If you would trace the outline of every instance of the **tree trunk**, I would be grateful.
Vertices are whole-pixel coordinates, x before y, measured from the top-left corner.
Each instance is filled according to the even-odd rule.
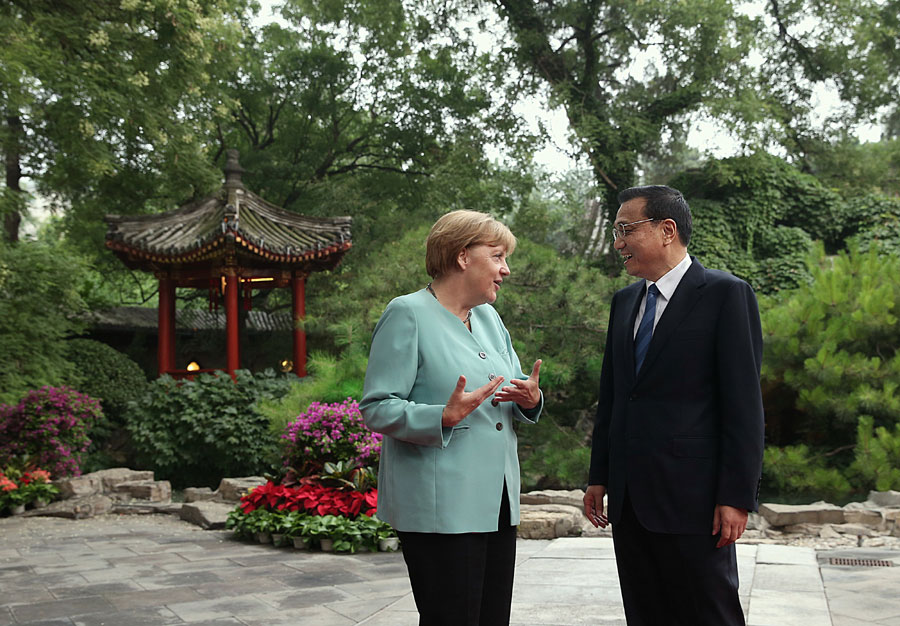
[[[5,118],[9,129],[5,144],[3,147],[5,156],[6,177],[5,182],[9,191],[16,194],[21,194],[20,180],[22,176],[21,165],[21,155],[20,142],[24,131],[21,119],[19,115],[10,114]],[[18,207],[20,203],[16,202],[4,216],[4,235],[6,240],[11,243],[18,241],[19,237],[19,229],[21,221],[21,215]]]

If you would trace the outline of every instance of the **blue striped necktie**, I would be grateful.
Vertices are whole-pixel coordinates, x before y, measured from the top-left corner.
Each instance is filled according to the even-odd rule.
[[[656,310],[656,303],[659,292],[658,287],[654,284],[648,288],[645,310],[635,337],[635,373],[639,372],[647,352],[653,333],[653,327]]]

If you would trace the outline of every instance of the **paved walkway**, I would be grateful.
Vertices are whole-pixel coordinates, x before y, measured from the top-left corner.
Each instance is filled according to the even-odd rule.
[[[319,626],[412,626],[418,622],[401,554],[336,555],[236,542],[227,531],[204,531],[169,516],[113,516],[77,521],[48,518],[0,518],[0,626],[23,624],[46,626],[264,625]],[[811,548],[741,544],[738,548],[742,598],[750,626],[859,626],[869,624],[900,626],[900,552],[865,549],[817,552]],[[512,613],[514,625],[625,625],[610,538],[565,538],[552,541],[520,541]],[[829,559],[836,556],[891,561],[894,567],[832,566]]]

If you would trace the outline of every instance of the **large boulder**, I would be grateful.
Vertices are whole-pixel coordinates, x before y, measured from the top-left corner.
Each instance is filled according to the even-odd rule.
[[[581,509],[573,506],[561,504],[553,504],[533,505],[523,504],[520,508],[520,523],[518,529],[518,537],[525,539],[551,539],[568,536],[576,536],[581,534],[583,513]]]

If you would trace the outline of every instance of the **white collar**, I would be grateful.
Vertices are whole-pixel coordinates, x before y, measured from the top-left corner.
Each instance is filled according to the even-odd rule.
[[[685,257],[673,268],[664,275],[656,282],[646,281],[649,289],[649,285],[656,284],[657,288],[662,296],[667,300],[671,299],[680,282],[688,270],[692,262],[691,258],[686,252]]]

